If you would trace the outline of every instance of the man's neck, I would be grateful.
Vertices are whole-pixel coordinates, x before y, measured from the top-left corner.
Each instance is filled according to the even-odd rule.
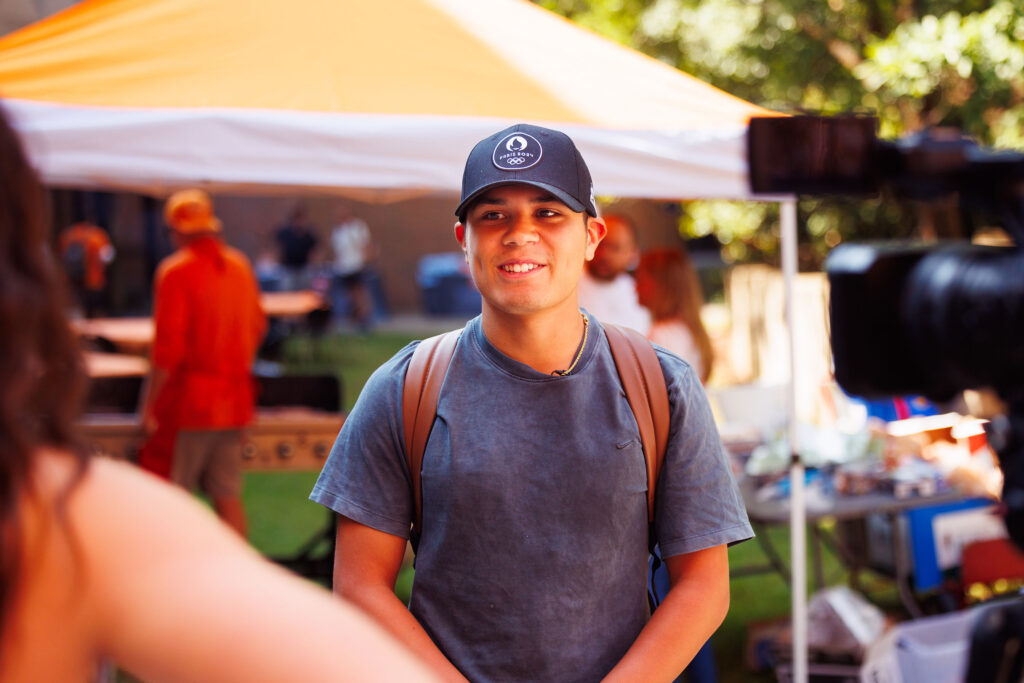
[[[571,366],[579,349],[584,329],[582,316],[574,297],[572,301],[555,310],[536,314],[520,315],[510,314],[484,306],[481,322],[484,334],[492,345],[507,356],[545,374],[563,371]]]

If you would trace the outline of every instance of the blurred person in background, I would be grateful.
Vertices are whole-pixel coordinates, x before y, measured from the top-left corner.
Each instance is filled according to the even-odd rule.
[[[365,331],[369,328],[373,313],[373,302],[368,279],[372,275],[369,271],[370,265],[375,257],[375,249],[369,229],[365,221],[354,215],[348,206],[340,205],[337,212],[337,222],[331,233],[331,239],[334,255],[333,271],[336,288],[344,294],[347,300],[349,315],[360,331]]]
[[[279,261],[285,272],[284,291],[292,291],[308,288],[310,279],[309,268],[312,254],[318,243],[318,239],[308,218],[305,206],[299,204],[293,208],[284,224],[276,231],[275,236],[279,252]]]
[[[697,372],[702,382],[706,384],[710,376],[714,359],[711,341],[700,317],[704,299],[696,271],[687,252],[682,249],[668,248],[656,248],[644,252],[639,261],[635,275],[637,296],[640,304],[649,309],[652,320],[647,336],[651,341],[675,353],[688,362]]]
[[[180,249],[160,263],[155,277],[154,312],[155,333],[151,356],[151,375],[142,396],[141,413],[145,435],[149,436],[139,463],[189,490],[197,487],[210,497],[219,516],[244,537],[246,533],[246,518],[241,499],[242,478],[241,465],[245,430],[254,416],[255,387],[251,369],[268,323],[260,305],[259,287],[249,260],[241,252],[224,244],[220,236],[221,222],[215,217],[211,198],[202,190],[190,189],[173,194],[166,203],[165,218]]]
[[[75,223],[66,229],[60,236],[60,253],[65,272],[76,295],[78,304],[85,318],[92,318],[105,313],[107,308],[106,293],[107,282],[106,269],[115,257],[115,251],[106,231],[89,218]]]
[[[65,315],[66,296],[58,263],[46,253],[45,193],[4,113],[0,111],[0,333],[0,670],[4,682],[91,681],[112,661],[143,680],[180,681],[295,680],[432,680],[423,667],[379,627],[347,603],[263,560],[191,497],[128,464],[104,458],[91,459],[74,430],[84,390],[83,361]]]
[[[633,278],[628,271],[635,265],[638,253],[634,226],[625,218],[617,215],[609,215],[603,218],[607,228],[607,234],[598,246],[593,259],[588,262],[578,285],[578,293],[580,305],[599,320],[632,328],[645,335],[650,325],[650,315],[638,302]]]

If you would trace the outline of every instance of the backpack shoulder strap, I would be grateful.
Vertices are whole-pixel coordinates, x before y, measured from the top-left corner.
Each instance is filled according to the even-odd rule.
[[[425,447],[436,413],[437,404],[441,388],[462,329],[458,329],[423,340],[414,351],[404,379],[402,404],[406,457],[410,475],[415,507],[413,531],[418,536],[422,520],[422,503],[421,470]]]
[[[653,523],[655,490],[666,450],[670,423],[670,416],[666,382],[656,352],[648,339],[632,329],[602,322],[618,373],[622,382],[630,406],[638,423],[647,470],[648,488],[648,520]]]
[[[653,522],[655,489],[667,445],[670,420],[666,383],[657,355],[649,341],[635,330],[604,323],[603,327],[609,342],[615,364],[640,431],[648,478],[648,520]],[[413,530],[418,536],[422,520],[422,490],[420,477],[425,446],[435,417],[439,394],[462,329],[422,340],[415,350],[406,373],[403,389],[403,421],[407,462],[410,474],[415,506]]]

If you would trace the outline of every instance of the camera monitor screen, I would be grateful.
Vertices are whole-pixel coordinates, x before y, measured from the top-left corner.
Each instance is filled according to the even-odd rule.
[[[751,189],[753,193],[776,194],[784,193],[807,194],[875,194],[878,190],[876,171],[876,137],[877,119],[865,116],[844,116],[836,117],[796,116],[792,117],[754,117],[749,122],[747,146]]]

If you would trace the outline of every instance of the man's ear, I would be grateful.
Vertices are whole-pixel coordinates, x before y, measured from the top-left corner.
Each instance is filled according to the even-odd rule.
[[[588,216],[586,229],[587,231],[587,243],[585,255],[585,260],[589,261],[593,259],[597,246],[607,234],[607,227],[603,219]]]
[[[462,222],[456,222],[454,226],[455,239],[458,241],[464,253],[466,253],[466,239],[465,227]],[[467,262],[468,260],[468,254],[466,254]]]

